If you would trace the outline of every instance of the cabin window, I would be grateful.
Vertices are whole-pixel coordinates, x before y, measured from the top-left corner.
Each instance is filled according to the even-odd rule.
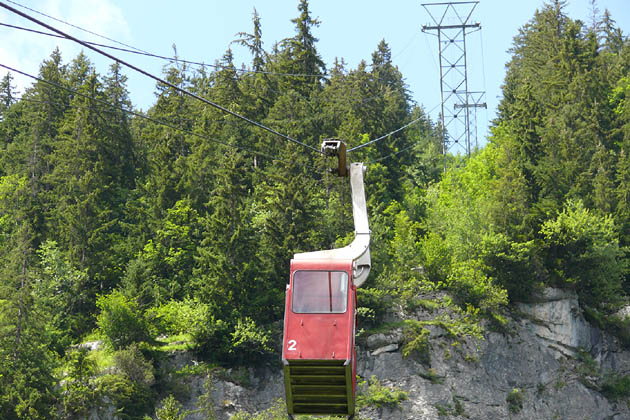
[[[347,307],[348,281],[348,273],[341,271],[296,271],[293,276],[292,309],[294,313],[342,313],[346,311]]]

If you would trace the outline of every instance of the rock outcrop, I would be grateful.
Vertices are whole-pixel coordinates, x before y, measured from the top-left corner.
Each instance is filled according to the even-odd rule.
[[[447,418],[460,419],[582,419],[613,420],[630,419],[630,409],[626,401],[615,402],[608,399],[599,391],[599,384],[609,375],[630,375],[630,352],[622,348],[617,339],[600,331],[585,320],[574,294],[549,288],[536,303],[519,304],[517,312],[500,332],[486,332],[482,340],[451,338],[437,327],[431,327],[430,357],[421,361],[402,357],[403,335],[400,329],[363,338],[358,349],[358,374],[364,378],[376,377],[383,385],[407,391],[409,397],[397,407],[365,407],[359,412],[362,419],[415,419],[434,420]],[[246,386],[215,376],[211,394],[217,419],[228,419],[238,411],[256,412],[267,409],[276,401],[284,397],[282,373],[280,369],[260,368],[246,372]],[[204,377],[192,376],[186,380],[191,392],[184,408],[194,409],[203,390]],[[417,315],[419,321],[434,319],[436,315],[420,310]],[[175,355],[172,363],[184,364],[192,361]],[[205,418],[193,413],[186,418],[193,420]]]

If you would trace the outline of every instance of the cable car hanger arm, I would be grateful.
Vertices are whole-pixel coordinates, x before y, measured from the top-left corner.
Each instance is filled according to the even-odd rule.
[[[346,166],[346,147],[344,143],[338,140],[328,139],[322,143],[322,153],[329,156],[337,156],[339,164],[336,173],[340,176],[348,176],[348,171],[350,178],[355,237],[352,243],[342,248],[301,253],[294,254],[294,259],[298,260],[317,259],[350,259],[354,262],[353,273],[354,283],[358,288],[364,283],[368,276],[371,266],[370,253],[369,249],[371,232],[369,228],[364,186],[364,175],[366,168],[362,162],[350,163],[350,171]]]

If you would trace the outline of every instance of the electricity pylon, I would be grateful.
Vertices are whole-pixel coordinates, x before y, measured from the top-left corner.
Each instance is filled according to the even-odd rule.
[[[433,21],[434,25],[422,25],[422,32],[435,31],[438,40],[441,96],[441,121],[444,134],[443,143],[443,150],[444,156],[450,148],[459,147],[470,157],[471,151],[473,131],[475,147],[479,147],[476,132],[476,108],[488,108],[483,99],[486,93],[469,91],[467,64],[466,36],[481,29],[480,23],[468,23],[478,1],[466,1],[464,2],[430,3],[422,4]],[[471,119],[471,109],[474,109],[474,119]],[[474,131],[470,128],[474,125]]]

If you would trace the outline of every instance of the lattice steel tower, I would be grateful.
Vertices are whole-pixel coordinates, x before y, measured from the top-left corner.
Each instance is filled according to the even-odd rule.
[[[470,157],[471,152],[472,140],[478,148],[476,121],[476,108],[488,108],[484,100],[485,92],[469,91],[466,45],[466,36],[481,29],[480,23],[468,23],[478,1],[468,1],[466,2],[431,3],[422,4],[433,21],[434,25],[422,25],[422,32],[435,31],[439,46],[439,56],[441,99],[441,121],[444,132],[443,145],[443,152],[445,156],[449,149],[457,147],[461,149]],[[470,109],[475,111],[472,119]]]

